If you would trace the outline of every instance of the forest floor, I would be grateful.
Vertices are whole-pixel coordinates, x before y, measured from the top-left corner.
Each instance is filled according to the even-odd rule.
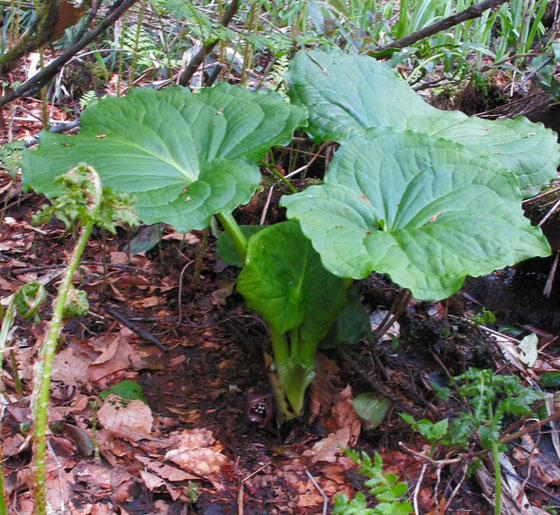
[[[390,337],[374,346],[367,343],[318,353],[316,378],[310,390],[304,418],[277,429],[265,412],[272,410],[266,368],[267,331],[258,318],[245,308],[235,289],[236,270],[219,260],[211,237],[205,253],[197,291],[190,286],[202,233],[176,234],[171,228],[141,228],[133,233],[121,230],[116,237],[93,233],[74,281],[89,294],[90,314],[65,324],[52,375],[51,433],[48,449],[48,500],[59,513],[94,514],[149,514],[180,513],[223,514],[328,513],[337,494],[366,491],[356,466],[341,450],[347,448],[381,454],[385,467],[407,481],[409,497],[418,513],[492,513],[492,482],[481,470],[493,471],[490,458],[484,455],[477,473],[467,474],[476,446],[464,453],[442,446],[433,448],[397,415],[402,412],[434,421],[453,416],[461,407],[458,401],[442,402],[433,388],[473,366],[516,375],[534,386],[543,372],[560,371],[560,286],[557,282],[549,299],[542,294],[552,260],[535,260],[517,269],[502,270],[488,277],[467,280],[463,291],[442,303],[410,302]],[[2,303],[24,283],[38,280],[47,287],[51,300],[74,241],[59,222],[32,228],[29,218],[47,200],[30,192],[21,192],[19,182],[0,172],[0,199],[5,207],[0,233],[0,298]],[[11,513],[32,513],[32,470],[28,427],[31,423],[30,398],[34,363],[47,327],[51,301],[42,308],[43,320],[36,325],[19,319],[11,337],[4,377],[10,403],[3,409],[2,442],[5,482]],[[510,443],[503,459],[509,469],[503,487],[520,513],[544,513],[545,507],[560,507],[560,447],[554,423]],[[352,398],[366,391],[389,398],[390,403],[381,425],[366,431],[352,408]],[[383,276],[373,276],[363,283],[361,293],[373,316],[390,308],[399,291]],[[522,365],[516,341],[531,333],[538,335],[538,359],[530,369]],[[100,395],[124,379],[141,384],[145,401]],[[265,203],[266,191],[241,212],[244,217],[258,219]],[[19,122],[11,137],[25,139],[37,132],[38,122]],[[486,328],[470,320],[485,307],[498,318]],[[530,419],[507,419],[502,432],[506,435],[530,424]],[[38,102],[26,101],[27,112],[39,114]],[[504,325],[517,330],[514,337],[502,334]],[[139,249],[161,238],[160,242],[148,251]],[[259,417],[254,405],[263,406],[266,417]],[[22,384],[21,394],[16,391],[16,376]],[[270,217],[280,219],[281,213],[273,211]]]

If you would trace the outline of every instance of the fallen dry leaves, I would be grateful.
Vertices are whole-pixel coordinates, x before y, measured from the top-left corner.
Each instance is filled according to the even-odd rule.
[[[139,440],[150,436],[153,425],[153,416],[150,407],[141,400],[135,399],[127,401],[116,395],[112,394],[107,396],[98,412],[98,419],[102,427],[109,431],[126,434],[130,440]]]
[[[173,439],[175,443],[174,448],[166,453],[165,459],[173,462],[182,469],[195,475],[212,481],[219,488],[220,482],[215,480],[220,478],[224,466],[228,463],[228,459],[222,452],[224,448],[223,445],[216,441],[211,431],[202,428],[200,429],[186,430],[175,435]]]

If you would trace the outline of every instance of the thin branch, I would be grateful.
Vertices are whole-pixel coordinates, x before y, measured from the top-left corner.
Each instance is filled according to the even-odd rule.
[[[49,130],[49,132],[58,134],[70,131],[80,126],[80,121],[81,120],[77,119],[70,122],[62,122],[53,126]],[[24,142],[25,147],[28,148],[38,143],[39,141],[39,135],[32,137]]]
[[[180,73],[177,82],[179,85],[186,86],[189,82],[206,57],[212,51],[218,40],[208,43],[195,55],[184,69]],[[233,18],[237,11],[239,6],[239,0],[232,0],[228,7],[224,13],[220,22],[222,26],[227,27]]]
[[[508,1],[506,0],[483,0],[458,13],[437,22],[409,35],[378,48],[374,51],[380,52],[392,49],[401,49],[405,47],[410,46],[423,39],[450,28],[468,20],[480,17],[487,9],[494,9]]]
[[[134,323],[129,320],[123,315],[117,311],[113,309],[108,307],[104,307],[105,312],[109,314],[113,318],[121,322],[127,327],[136,333],[142,338],[147,341],[155,345],[163,352],[167,352],[168,350],[159,340],[149,333],[137,327]]]
[[[4,75],[13,69],[22,57],[47,43],[53,32],[59,11],[59,5],[57,0],[47,0],[43,4],[37,11],[35,21],[22,37],[16,44],[0,57],[0,74]]]
[[[512,434],[505,436],[500,439],[500,443],[506,444],[523,436],[538,429],[544,425],[560,418],[560,410],[554,412],[549,416],[530,425]]]
[[[0,107],[4,106],[15,99],[20,97],[26,94],[30,94],[47,84],[56,74],[61,67],[74,56],[119,19],[137,0],[123,0],[102,22],[81,39],[72,45],[69,49],[32,77],[23,84],[10,93],[0,98]]]

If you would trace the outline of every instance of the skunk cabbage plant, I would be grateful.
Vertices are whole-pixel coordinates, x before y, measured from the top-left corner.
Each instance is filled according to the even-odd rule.
[[[260,181],[261,175],[254,161],[261,159],[271,146],[289,142],[294,129],[305,122],[305,109],[287,103],[274,93],[262,94],[251,92],[244,87],[221,84],[194,94],[186,88],[178,87],[161,90],[139,89],[122,98],[106,98],[86,110],[81,119],[82,130],[74,137],[43,132],[37,150],[25,152],[22,164],[23,183],[50,197],[56,196],[58,191],[53,179],[83,161],[95,167],[105,185],[118,192],[125,192],[136,196],[136,209],[141,220],[147,224],[166,222],[182,232],[206,228],[212,215],[224,212],[229,213],[239,205],[248,202]]]
[[[212,216],[217,214],[227,234],[217,244],[225,261],[244,267],[238,279],[238,289],[248,303],[269,325],[275,364],[271,379],[280,421],[297,417],[303,408],[305,389],[313,379],[315,348],[368,337],[369,319],[359,308],[357,286],[349,287],[352,279],[362,279],[373,271],[389,274],[393,281],[410,290],[417,299],[436,300],[457,292],[467,275],[482,275],[533,256],[546,256],[551,252],[544,236],[523,217],[520,188],[527,191],[555,177],[560,151],[552,132],[524,119],[488,121],[431,108],[388,67],[366,57],[303,51],[295,56],[288,77],[293,106],[274,93],[262,95],[241,87],[224,84],[194,94],[184,88],[136,91],[124,98],[108,98],[87,109],[82,117],[82,130],[76,137],[43,133],[37,150],[25,152],[22,165],[24,184],[53,198],[59,193],[54,178],[83,161],[95,167],[106,186],[135,196],[138,215],[146,224],[165,222],[184,232],[207,227]],[[291,220],[269,227],[239,228],[230,212],[249,201],[262,177],[256,164],[272,145],[287,144],[296,128],[306,124],[306,107],[310,115],[308,132],[316,139],[341,142],[325,176],[324,184],[281,199]]]
[[[533,190],[554,179],[560,159],[560,147],[557,142],[557,135],[540,124],[532,123],[523,117],[512,119],[491,121],[469,116],[457,111],[443,111],[429,105],[387,65],[369,57],[317,51],[300,51],[291,62],[287,78],[290,87],[289,94],[292,101],[307,106],[309,113],[309,133],[315,140],[340,142],[373,127],[382,128],[407,129],[425,133],[437,138],[445,138],[461,144],[473,154],[493,157],[499,167],[511,170],[517,177],[522,190]]]
[[[326,269],[339,277],[361,279],[375,271],[388,274],[395,283],[411,290],[412,295],[418,300],[436,300],[445,298],[458,291],[467,275],[478,276],[534,256],[550,255],[550,248],[539,228],[531,226],[521,210],[521,197],[515,176],[492,159],[474,155],[463,146],[449,141],[410,131],[403,132],[370,130],[346,140],[336,153],[327,171],[323,185],[309,187],[305,191],[282,198],[281,205],[287,207],[288,217],[299,219],[304,234],[310,238]]]
[[[347,302],[346,296],[347,282],[324,270],[319,256],[313,249],[309,240],[304,237],[297,221],[288,221],[264,228],[252,236],[248,241],[245,265],[239,276],[237,287],[245,299],[248,306],[261,315],[269,326],[276,372],[272,379],[273,390],[280,420],[290,419],[299,415],[303,405],[305,390],[314,377],[315,352],[319,343],[326,335]]]

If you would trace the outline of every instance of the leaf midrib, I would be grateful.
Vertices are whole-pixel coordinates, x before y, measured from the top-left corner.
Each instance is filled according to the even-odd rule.
[[[197,176],[193,174],[192,177],[188,170],[184,169],[176,160],[170,160],[166,159],[162,156],[150,151],[144,147],[129,141],[123,140],[119,138],[110,138],[114,141],[122,145],[127,147],[131,147],[137,149],[170,166],[174,168],[185,177],[190,184],[197,180]]]

